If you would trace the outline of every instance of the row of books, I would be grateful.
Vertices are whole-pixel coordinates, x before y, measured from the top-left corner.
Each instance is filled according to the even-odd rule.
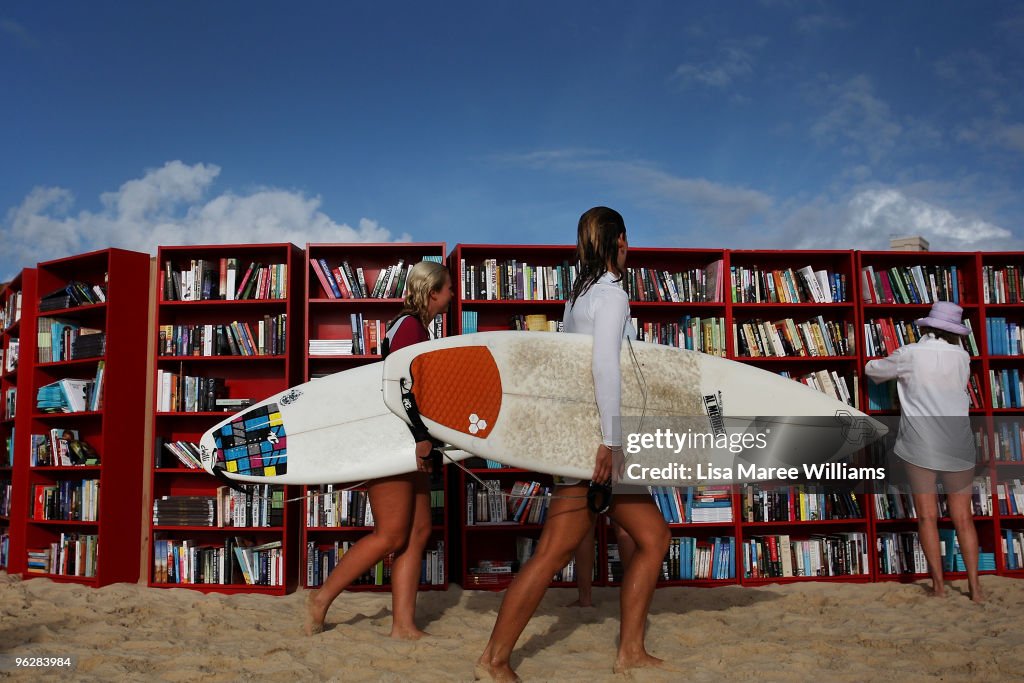
[[[955,265],[946,266],[934,265],[914,265],[875,270],[872,265],[861,269],[861,294],[865,303],[874,304],[929,304],[939,301],[951,301],[959,304],[964,292],[962,271]]]
[[[308,541],[307,546],[306,569],[306,584],[310,587],[319,587],[345,554],[355,545],[355,541],[335,541],[331,546],[314,541]],[[438,540],[433,548],[426,549],[421,565],[420,585],[443,585],[445,581],[445,553],[443,540]],[[366,573],[354,580],[352,585],[372,585],[381,586],[390,584],[393,555],[389,555],[372,566]]]
[[[1023,302],[1022,295],[1024,291],[1024,270],[1020,266],[1010,265],[1003,267],[989,266],[982,266],[983,300],[985,304],[1014,304]]]
[[[63,309],[86,305],[100,304],[106,301],[106,293],[103,286],[72,280],[65,286],[42,296],[39,305],[39,311],[43,312]]]
[[[561,331],[562,323],[558,320],[549,320],[545,314],[529,314],[527,315],[515,315],[510,318],[509,328],[513,330],[524,331],[541,331],[556,332]],[[468,311],[463,311],[463,317],[465,321],[465,316]]]
[[[2,367],[4,373],[9,373],[15,371],[18,365],[20,343],[19,338],[9,337],[6,349],[0,349],[0,367]]]
[[[732,286],[732,303],[835,303],[849,301],[845,273],[831,273],[826,269],[814,270],[810,265],[797,269],[789,268],[768,270],[755,265],[751,267],[735,266],[730,267]]]
[[[284,575],[282,545],[280,540],[260,545],[249,539],[236,536],[226,538],[221,546],[193,539],[153,539],[153,567],[152,578],[155,583],[238,585],[246,584],[265,585],[283,585]]]
[[[878,383],[868,381],[865,386],[867,390],[869,410],[890,411],[900,409],[897,388],[897,383],[893,381]],[[967,386],[969,401],[969,409],[974,410],[980,410],[984,408],[980,376],[978,373],[972,373]]]
[[[9,479],[0,479],[0,517],[10,517],[12,491],[12,481]]]
[[[311,528],[373,527],[374,520],[367,490],[337,488],[333,485],[321,485],[316,487],[310,487],[307,492],[306,509],[306,527]]]
[[[704,486],[670,487],[657,486],[649,488],[653,498],[667,523],[672,524],[730,523],[734,520],[731,499],[731,486]]]
[[[826,320],[820,315],[798,324],[791,318],[771,322],[758,319],[733,323],[734,351],[737,357],[798,357],[849,356],[855,353],[854,324],[849,322]]]
[[[47,413],[69,413],[101,410],[102,405],[104,366],[102,361],[97,368],[96,378],[91,380],[75,378],[66,378],[40,387],[37,391],[36,406],[39,411]]]
[[[1024,569],[1024,531],[1017,529],[1002,529],[1001,544],[1007,570],[1020,570]]]
[[[222,324],[178,325],[160,325],[158,332],[158,354],[163,356],[190,357],[275,355],[283,355],[287,348],[287,314],[282,313],[272,316],[268,314],[251,323],[234,321]]]
[[[992,435],[992,449],[995,454],[995,460],[1003,462],[1021,462],[1024,458],[1024,423],[1016,421],[1006,421],[1000,420],[995,426]],[[988,440],[983,442],[985,455],[988,455]]]
[[[719,259],[702,268],[694,268],[678,272],[641,267],[637,268],[628,268],[623,283],[631,301],[646,302],[721,302],[723,290],[723,260]]]
[[[736,545],[734,537],[710,537],[704,541],[689,537],[673,537],[663,563],[661,579],[666,580],[723,580],[734,579],[736,575]],[[613,571],[613,576],[619,572]]]
[[[408,276],[415,264],[411,263],[407,264],[404,259],[399,259],[397,263],[380,270],[372,287],[368,287],[368,279],[362,267],[353,267],[346,261],[341,261],[339,265],[332,268],[326,259],[311,258],[310,263],[326,297],[332,299],[359,299],[376,298],[383,299],[404,298],[405,286]]]
[[[859,384],[859,376],[855,374],[850,376],[842,376],[835,370],[826,370],[822,369],[800,374],[795,374],[789,371],[779,371],[780,375],[800,382],[816,390],[846,403],[858,409],[860,408]]]
[[[10,549],[10,534],[4,530],[0,532],[0,568],[6,569],[9,563]]]
[[[314,528],[371,527],[375,525],[369,502],[367,491],[360,489],[345,489],[328,484],[309,488],[306,501],[306,527]],[[443,488],[430,491],[430,504],[432,523],[443,524],[445,500]]]
[[[234,404],[226,405],[217,403],[226,393],[225,379],[221,377],[209,377],[185,375],[178,372],[157,369],[157,412],[210,412],[234,409]]]
[[[6,299],[2,308],[0,308],[0,330],[6,330],[11,327],[20,320],[22,308],[22,292],[20,291],[13,291]]]
[[[213,527],[279,527],[283,525],[284,507],[284,492],[282,487],[267,484],[253,485],[248,494],[225,486],[218,487],[215,496],[196,495],[164,496],[154,500],[152,523],[157,526]]]
[[[85,480],[68,480],[60,481],[55,484],[33,484],[32,495],[32,520],[96,521],[98,517],[99,479],[87,479]]]
[[[16,416],[17,394],[17,389],[13,387],[5,390],[3,398],[4,403],[3,418],[5,420],[13,420]]]
[[[1024,486],[1020,479],[1014,479],[1006,482],[1001,482],[996,484],[997,497],[999,510],[1000,515],[1024,515]]]
[[[1015,409],[1024,408],[1024,383],[1022,383],[1020,368],[998,370],[994,369],[989,370],[992,399],[992,408],[997,409]]]
[[[352,332],[351,336],[349,353],[356,355],[375,355],[380,353],[380,342],[385,336],[387,320],[365,320],[362,313],[351,313],[350,318],[350,328]],[[314,347],[311,340],[310,349],[310,355],[314,355]],[[347,354],[342,349],[341,354]]]
[[[744,577],[749,579],[770,578],[840,576],[854,576],[870,574],[869,552],[867,534],[863,532],[842,532],[828,535],[814,535],[804,540],[796,540],[785,534],[757,536],[743,542]]]
[[[966,571],[964,559],[962,555],[958,536],[953,528],[939,528],[940,546],[944,572],[962,572]],[[985,551],[979,547],[978,571],[995,571],[996,565],[994,553]]]
[[[884,489],[873,496],[875,509],[875,515],[877,520],[914,519],[918,516],[913,497],[909,491],[894,484],[886,484]],[[992,516],[992,509],[991,482],[987,476],[974,477],[972,484],[972,513],[976,516]],[[943,492],[942,482],[938,482],[937,513],[940,517],[948,517],[948,504]]]
[[[466,524],[470,526],[489,524],[542,524],[546,516],[547,509],[550,502],[551,488],[534,481],[516,481],[507,492],[502,490],[501,480],[484,480],[482,486],[473,481],[466,483]]]
[[[926,574],[928,570],[927,564],[917,531],[895,532],[878,531],[876,535],[876,545],[878,557],[878,573],[886,575]]]
[[[164,468],[184,467],[190,469],[202,469],[201,454],[198,444],[185,440],[169,441],[158,435],[154,452],[157,459],[157,467]]]
[[[98,553],[98,535],[88,534],[66,533],[62,532],[58,540],[46,547],[27,549],[27,572],[84,577],[95,577]]]
[[[51,428],[47,434],[34,434],[30,435],[31,450],[30,455],[30,466],[37,467],[94,466],[100,464],[99,455],[89,443],[81,438],[78,429],[61,428]]]
[[[1024,330],[1018,322],[1010,322],[1004,317],[992,316],[986,318],[986,323],[989,355],[1024,355]]]
[[[55,318],[41,317],[37,320],[37,355],[39,363],[47,363],[99,357],[104,355],[106,336],[102,330],[93,328],[84,327],[75,322]]]
[[[463,258],[460,262],[461,291],[463,299],[476,300],[535,300],[556,301],[568,299],[577,274],[577,266],[566,261],[559,265],[549,266],[530,265],[515,259],[500,261],[496,259],[485,259],[480,265],[468,264]]]
[[[640,323],[637,318],[633,318],[633,324],[640,340],[684,349],[693,350],[722,357],[726,355],[726,318],[684,315],[678,322],[648,322]]]
[[[263,300],[284,299],[288,296],[287,277],[287,264],[265,264],[251,261],[244,271],[237,258],[220,258],[216,259],[191,259],[187,268],[179,269],[169,260],[164,263],[162,283],[162,301],[247,300]]]
[[[743,522],[771,522],[778,521],[787,522],[847,519],[861,519],[865,516],[856,495],[852,490],[802,485],[762,488],[758,486],[744,486],[743,503]]]
[[[919,341],[922,335],[916,323],[912,321],[898,320],[891,318],[873,318],[863,324],[865,343],[865,349],[868,356],[886,356],[892,353],[899,347]],[[964,321],[969,330],[969,334],[965,337],[958,338],[960,346],[973,356],[978,356],[978,348],[969,319]]]

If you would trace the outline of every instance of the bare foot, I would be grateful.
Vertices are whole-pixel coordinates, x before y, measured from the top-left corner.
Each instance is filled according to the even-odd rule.
[[[580,598],[566,605],[568,607],[593,607],[593,603],[591,599]]]
[[[985,597],[983,592],[980,586],[974,586],[970,591],[970,596],[972,601],[979,604],[985,602]]]
[[[418,640],[425,636],[430,636],[429,633],[417,628],[414,626],[410,628],[393,626],[390,636],[391,638],[401,640]]]
[[[613,668],[614,673],[624,673],[630,669],[641,668],[667,668],[663,660],[643,652],[638,655],[633,655],[627,656],[620,653]]]
[[[307,636],[311,636],[322,632],[324,628],[324,622],[326,615],[327,609],[318,605],[316,599],[319,591],[310,591],[306,596],[304,606],[304,631]]]
[[[484,661],[483,658],[476,663],[474,672],[475,676],[475,680],[489,680],[504,683],[517,683],[521,681],[518,675],[511,668],[507,663],[503,665],[494,665]]]

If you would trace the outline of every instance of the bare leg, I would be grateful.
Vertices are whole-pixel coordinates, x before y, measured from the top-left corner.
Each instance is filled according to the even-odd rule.
[[[555,573],[567,564],[574,549],[578,547],[582,538],[593,527],[595,515],[586,507],[587,484],[558,486],[556,496],[551,501],[546,521],[535,553],[513,580],[505,594],[490,639],[477,663],[476,672],[478,678],[487,677],[499,681],[513,681],[519,679],[508,663],[511,652],[544,595]]]
[[[595,527],[591,526],[574,552],[578,593],[578,599],[568,606],[592,607],[592,597],[592,588],[594,564],[595,538]]]
[[[670,539],[670,532],[664,519],[649,495],[616,495],[608,514],[616,521],[636,545],[627,564],[624,559],[624,576],[620,594],[620,643],[614,671],[619,672],[638,667],[661,666],[663,661],[647,653],[644,643],[644,633],[650,605]]]
[[[968,581],[971,598],[974,602],[984,602],[984,596],[979,582],[978,567],[979,545],[973,517],[972,497],[973,469],[962,472],[942,472],[943,481],[947,494],[949,513],[952,519],[968,576]]]
[[[929,573],[932,581],[933,595],[942,598],[945,594],[941,556],[941,547],[937,525],[938,512],[937,508],[936,475],[934,471],[905,462],[906,469],[911,486],[912,495],[918,518],[919,539],[927,562]]]
[[[370,481],[367,488],[375,525],[374,530],[359,540],[349,551],[344,554],[320,588],[307,599],[305,630],[308,636],[320,632],[329,608],[338,595],[355,580],[388,554],[402,550],[408,541],[412,519],[413,497],[413,484],[408,474]]]
[[[414,498],[412,527],[406,547],[395,558],[392,568],[392,587],[393,621],[391,637],[402,639],[418,639],[427,634],[415,626],[415,613],[417,592],[422,571],[422,562],[424,551],[432,530],[430,510],[430,484],[429,473],[417,472],[410,475],[413,481]]]

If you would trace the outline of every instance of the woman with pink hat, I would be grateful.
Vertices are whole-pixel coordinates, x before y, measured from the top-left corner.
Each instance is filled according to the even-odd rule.
[[[975,443],[969,420],[969,355],[961,346],[961,338],[971,332],[962,322],[962,308],[956,303],[941,301],[934,303],[927,317],[916,320],[921,336],[918,342],[903,346],[885,358],[868,361],[865,371],[869,378],[876,383],[896,379],[901,409],[900,429],[892,452],[905,462],[918,518],[919,537],[927,562],[935,596],[945,595],[937,522],[938,514],[936,483],[941,480],[967,572],[971,599],[978,603],[984,600],[978,578],[978,541],[974,523],[971,497],[975,463]]]

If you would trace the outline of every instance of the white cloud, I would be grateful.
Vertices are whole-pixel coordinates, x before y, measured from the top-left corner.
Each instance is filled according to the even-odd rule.
[[[748,78],[755,73],[756,53],[762,49],[767,42],[763,37],[754,37],[735,41],[720,48],[714,57],[703,61],[679,64],[671,77],[685,88],[701,86],[719,90],[729,89],[740,81]]]
[[[112,246],[154,254],[158,245],[238,243],[292,242],[301,246],[308,242],[384,242],[394,240],[390,231],[372,219],[361,218],[357,227],[335,221],[320,210],[321,200],[298,192],[272,188],[260,189],[244,195],[227,192],[205,199],[221,168],[211,164],[189,165],[173,160],[162,167],[147,171],[142,177],[125,182],[118,190],[100,195],[101,210],[70,213],[75,201],[70,191],[60,188],[37,188],[9,212],[0,229],[0,240],[6,245],[0,266],[10,275],[16,269],[50,259]],[[402,234],[397,241],[408,241],[410,235]]]
[[[1021,239],[1005,228],[976,217],[957,214],[950,210],[924,200],[909,196],[897,188],[875,188],[858,191],[845,203],[834,204],[822,202],[793,209],[783,222],[784,233],[794,248],[811,249],[831,248],[877,250],[888,249],[890,238],[919,235],[925,237],[934,251],[966,251],[1020,248]]]
[[[842,84],[833,84],[826,89],[825,96],[826,112],[811,128],[811,135],[820,142],[828,144],[840,143],[843,153],[852,156],[866,155],[871,161],[876,163],[893,149],[903,129],[893,115],[888,104],[874,95],[872,84],[866,76],[857,76]]]
[[[719,227],[735,227],[758,219],[771,209],[773,202],[771,197],[756,190],[719,183],[702,178],[689,178],[673,175],[648,162],[612,159],[598,151],[561,149],[502,156],[501,161],[529,167],[583,175],[599,179],[608,185],[625,191],[642,201],[651,201],[697,212],[704,221]]]

